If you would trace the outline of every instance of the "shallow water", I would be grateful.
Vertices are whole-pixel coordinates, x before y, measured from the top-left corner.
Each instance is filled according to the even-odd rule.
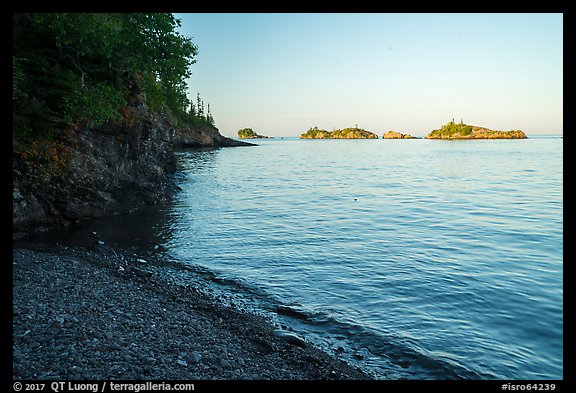
[[[180,191],[170,205],[79,225],[65,236],[70,239],[80,236],[94,242],[94,232],[107,243],[145,247],[153,244],[154,251],[191,268],[209,271],[226,290],[235,292],[240,300],[273,314],[280,324],[287,325],[306,338],[374,373],[379,378],[439,379],[452,378],[509,379],[562,379],[563,321],[563,139],[534,137],[526,140],[484,140],[462,141],[420,140],[321,140],[278,139],[258,140],[259,146],[178,152]]]

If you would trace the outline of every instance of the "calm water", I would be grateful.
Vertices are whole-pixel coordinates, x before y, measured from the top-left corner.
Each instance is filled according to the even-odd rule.
[[[206,269],[241,300],[274,316],[277,322],[384,379],[434,379],[457,378],[505,379],[563,379],[563,139],[534,137],[527,140],[438,141],[430,140],[314,140],[280,139],[258,140],[258,147],[178,152],[181,191],[169,207],[134,216],[138,224],[122,219],[130,238],[154,238],[155,248],[181,265]]]

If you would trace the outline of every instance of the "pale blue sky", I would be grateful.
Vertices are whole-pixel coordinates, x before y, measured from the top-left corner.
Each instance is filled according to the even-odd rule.
[[[452,119],[499,130],[521,129],[528,134],[563,134],[563,15],[559,13],[479,14],[435,14],[287,13],[199,13],[174,15],[182,21],[181,33],[191,38],[199,50],[189,83],[190,98],[195,98],[198,92],[210,107],[221,134],[232,136],[241,128],[249,127],[261,134],[273,136],[297,136],[315,126],[329,130],[357,126],[379,134],[391,130],[422,136]]]

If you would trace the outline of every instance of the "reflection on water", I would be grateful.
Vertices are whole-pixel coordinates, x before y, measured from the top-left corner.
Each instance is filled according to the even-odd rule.
[[[163,253],[166,249],[166,244],[170,243],[175,228],[172,201],[168,201],[154,206],[147,206],[134,212],[114,215],[78,222],[65,227],[35,234],[27,237],[24,241],[36,242],[57,243],[63,245],[78,247],[94,246],[102,242],[107,245],[128,249],[139,250],[140,254]],[[189,181],[188,174],[201,172],[209,176],[209,172],[214,166],[214,161],[219,149],[209,148],[178,149],[177,156],[179,157],[177,171],[174,176],[178,183],[185,183]]]
[[[165,204],[158,206],[149,206],[132,213],[109,216],[81,222],[73,224],[65,228],[61,228],[34,235],[25,240],[35,242],[57,243],[63,245],[78,247],[94,246],[102,242],[107,245],[128,249],[140,250],[140,254],[155,253],[165,251],[165,246],[170,240],[173,235],[170,214],[170,204]]]
[[[156,253],[202,275],[275,315],[277,321],[299,331],[302,335],[329,350],[386,378],[417,378],[562,379],[563,214],[562,138],[536,138],[524,140],[451,141],[407,140],[342,141],[265,140],[252,149],[197,149],[178,152],[178,184],[182,189],[170,203],[129,214],[80,223],[71,228],[41,235],[65,244],[94,244],[99,242]]]

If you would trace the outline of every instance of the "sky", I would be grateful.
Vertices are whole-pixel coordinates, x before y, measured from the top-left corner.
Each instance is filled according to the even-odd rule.
[[[223,135],[236,137],[239,129],[250,127],[259,134],[271,136],[298,136],[312,127],[330,130],[357,126],[381,135],[390,130],[422,136],[452,120],[503,131],[519,129],[529,134],[563,134],[563,14],[559,13],[404,13],[196,13],[176,14],[181,21],[180,33],[190,38],[199,50],[188,82],[190,98],[195,100],[198,93],[211,110],[216,126]]]

